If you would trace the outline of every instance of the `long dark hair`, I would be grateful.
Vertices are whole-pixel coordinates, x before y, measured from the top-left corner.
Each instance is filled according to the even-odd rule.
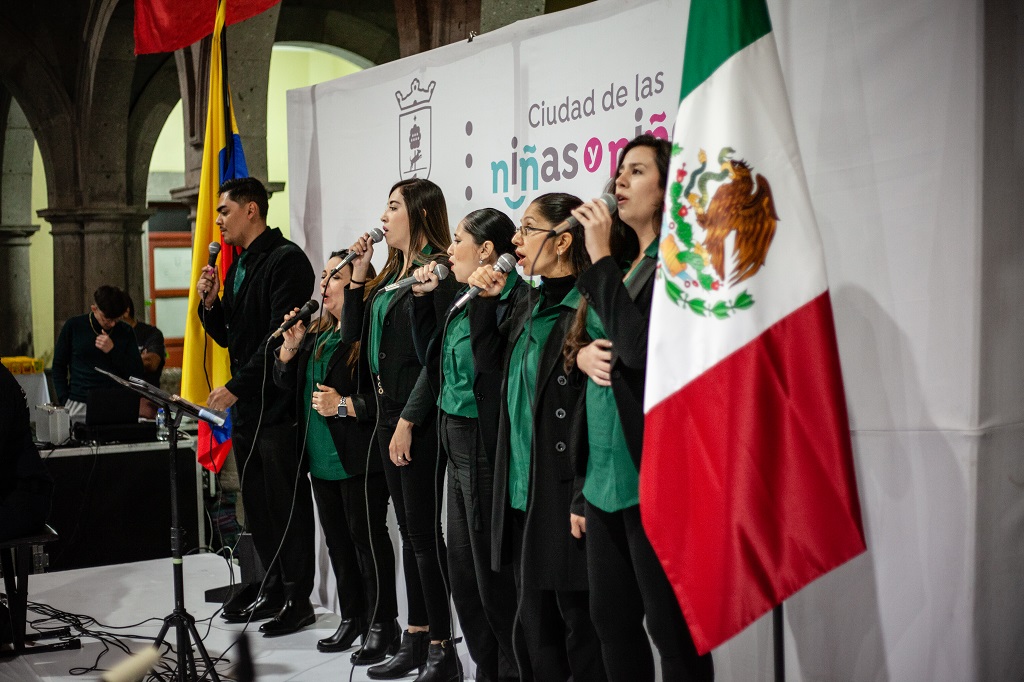
[[[413,263],[425,263],[429,258],[418,247],[421,242],[432,247],[435,254],[445,252],[451,240],[446,202],[442,191],[436,184],[426,179],[413,178],[395,183],[389,192],[389,197],[396,189],[400,189],[408,215],[410,231],[410,255]],[[368,296],[377,285],[401,270],[403,262],[402,252],[398,249],[389,247],[387,260],[379,275],[367,282],[364,297]]]
[[[319,318],[311,324],[307,332],[317,334],[332,329],[337,326],[339,320],[328,310],[324,307]],[[346,365],[354,372],[360,349],[360,340],[351,343],[350,350],[346,359]],[[349,249],[342,249],[331,253],[328,258],[328,262],[334,258],[344,259],[349,253]],[[321,360],[324,344],[319,344],[315,351],[315,360]],[[375,270],[372,263],[368,266],[367,277],[371,280],[375,275]],[[345,267],[350,270],[354,267],[350,264]]]
[[[508,253],[514,253],[515,249],[512,239],[516,231],[516,227],[512,220],[504,213],[491,207],[473,211],[466,215],[462,222],[463,232],[471,236],[476,245],[480,246],[489,241],[491,242],[496,256]]]
[[[643,134],[630,141],[621,151],[615,176],[606,184],[606,191],[614,193],[615,183],[622,170],[622,165],[628,152],[637,147],[647,147],[653,150],[661,188],[663,193],[667,186],[668,174],[671,155],[671,142],[648,134]],[[639,254],[639,241],[634,230],[623,223],[616,212],[610,243],[613,257],[621,267],[628,267]],[[564,367],[567,373],[574,367],[579,350],[592,341],[586,331],[586,322],[588,307],[586,299],[582,299],[576,313],[573,324],[568,333],[563,347]],[[662,208],[660,202],[655,210],[654,218],[660,216]]]

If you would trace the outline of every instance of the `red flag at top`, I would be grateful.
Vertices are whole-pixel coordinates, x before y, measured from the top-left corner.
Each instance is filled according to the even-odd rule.
[[[170,52],[192,45],[213,32],[218,2],[210,0],[200,3],[189,2],[182,0],[135,0],[135,54]],[[281,0],[225,0],[227,4],[226,11],[226,25],[235,24],[265,11]]]

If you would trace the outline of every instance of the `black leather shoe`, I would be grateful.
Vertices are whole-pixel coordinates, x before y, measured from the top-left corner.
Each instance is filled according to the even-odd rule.
[[[241,623],[259,621],[274,617],[285,605],[284,599],[276,595],[262,594],[256,600],[239,610],[235,611],[223,610],[220,617],[228,623]]]
[[[372,679],[397,679],[403,677],[425,665],[427,660],[427,652],[430,641],[428,632],[420,632],[412,633],[405,631],[402,635],[402,640],[398,652],[389,660],[382,664],[373,666],[367,670],[367,675]]]
[[[259,631],[264,633],[264,637],[276,637],[294,633],[315,622],[316,618],[313,608],[308,599],[298,601],[289,600],[275,617],[260,626]]]
[[[396,619],[388,622],[371,624],[361,647],[351,654],[350,659],[351,663],[357,666],[378,664],[388,656],[393,656],[398,652],[401,639],[401,632]]]
[[[338,652],[346,650],[352,646],[358,636],[362,636],[364,643],[366,640],[367,628],[362,618],[343,619],[334,634],[330,637],[318,640],[317,649],[322,652]]]
[[[414,682],[462,682],[463,678],[459,661],[455,649],[450,639],[436,644],[429,643],[426,663]]]

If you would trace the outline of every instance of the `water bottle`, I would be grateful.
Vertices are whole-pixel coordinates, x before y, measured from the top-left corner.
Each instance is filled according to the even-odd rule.
[[[159,408],[157,412],[156,419],[157,432],[156,435],[158,441],[167,441],[169,436],[168,429],[166,423],[166,416],[163,408]]]

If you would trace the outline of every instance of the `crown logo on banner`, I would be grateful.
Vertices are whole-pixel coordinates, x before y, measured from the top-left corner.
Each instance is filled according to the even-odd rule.
[[[428,178],[431,166],[432,108],[430,104],[435,88],[436,82],[432,80],[426,88],[421,87],[419,78],[414,78],[407,93],[396,91],[395,95],[400,110],[399,119],[399,169],[403,179],[420,178]]]
[[[426,88],[421,88],[419,79],[416,78],[411,81],[409,92],[403,94],[401,90],[394,92],[400,109],[405,111],[430,102],[436,83],[432,80]]]

